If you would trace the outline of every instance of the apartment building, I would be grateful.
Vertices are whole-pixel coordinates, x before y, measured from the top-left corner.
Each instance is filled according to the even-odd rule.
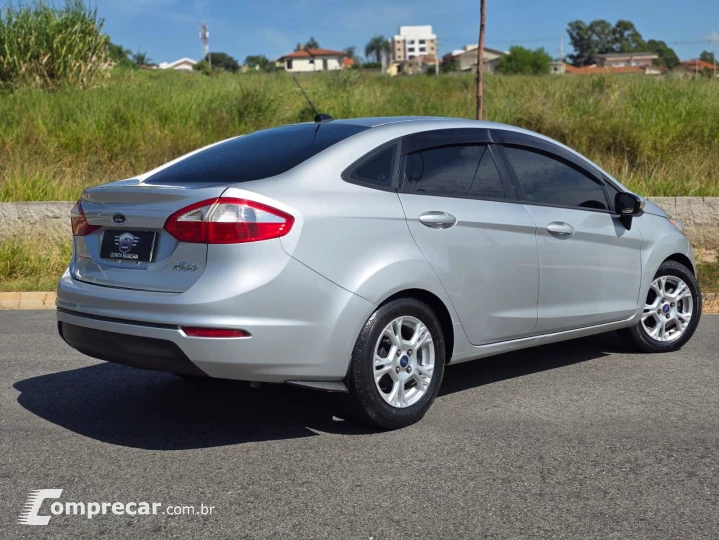
[[[433,33],[431,24],[426,26],[403,26],[399,27],[399,33],[391,38],[391,60],[394,62],[403,62],[419,56],[430,56],[434,57],[437,53],[437,36]]]

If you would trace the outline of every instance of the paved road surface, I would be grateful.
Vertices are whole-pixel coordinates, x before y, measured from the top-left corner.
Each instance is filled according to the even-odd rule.
[[[326,394],[283,387],[250,388],[244,383],[195,384],[172,376],[93,361],[68,348],[56,335],[53,312],[0,312],[0,537],[97,537],[372,538],[640,538],[718,538],[719,530],[719,316],[705,316],[694,339],[679,353],[655,356],[629,353],[612,334],[488,359],[448,369],[442,393],[423,422],[399,432],[375,433],[340,420],[341,407]],[[54,516],[45,528],[14,524],[31,489],[63,488],[61,502],[158,502],[167,505],[215,506],[212,516]],[[40,513],[50,515],[51,500],[44,501]]]

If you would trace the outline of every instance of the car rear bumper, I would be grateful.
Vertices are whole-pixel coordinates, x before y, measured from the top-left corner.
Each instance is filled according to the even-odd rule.
[[[169,372],[186,375],[203,376],[208,375],[203,371],[186,356],[176,343],[168,340],[151,337],[137,336],[95,329],[64,322],[58,322],[58,330],[61,336],[67,344],[84,354],[98,359],[138,368]]]
[[[142,368],[189,374],[205,374],[211,377],[262,382],[313,381],[341,381],[346,375],[352,349],[362,326],[375,308],[372,303],[336,285],[288,256],[286,268],[267,281],[250,287],[236,277],[218,291],[217,282],[207,283],[206,274],[188,292],[177,294],[131,291],[93,285],[77,281],[66,271],[57,288],[57,318],[61,333],[68,344],[88,356]],[[233,338],[212,338],[188,336],[181,330],[182,326],[243,329],[249,333],[251,337]]]

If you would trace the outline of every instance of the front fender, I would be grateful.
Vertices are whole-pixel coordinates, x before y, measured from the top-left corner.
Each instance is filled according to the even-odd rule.
[[[681,255],[685,256],[689,259],[691,266],[690,270],[696,272],[692,248],[687,238],[673,225],[663,217],[649,214],[645,214],[637,219],[643,239],[641,255],[642,265],[642,284],[639,296],[639,309],[641,309],[646,298],[651,284],[661,264],[672,256]]]

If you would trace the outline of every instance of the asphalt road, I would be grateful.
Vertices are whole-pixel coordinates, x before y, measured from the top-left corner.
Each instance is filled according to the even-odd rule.
[[[342,420],[341,404],[324,393],[278,386],[253,389],[242,383],[192,383],[169,375],[98,362],[74,352],[56,335],[53,312],[0,312],[0,538],[35,537],[140,538],[144,537],[323,538],[719,538],[719,316],[705,315],[694,339],[679,353],[660,355],[630,354],[612,334],[491,358],[447,369],[443,392],[423,421],[402,431],[376,433]],[[167,505],[215,506],[213,515],[95,516],[53,515],[48,525],[32,527],[15,523],[32,489],[63,489],[61,502],[158,502]],[[51,515],[51,498],[42,504],[40,515]]]

